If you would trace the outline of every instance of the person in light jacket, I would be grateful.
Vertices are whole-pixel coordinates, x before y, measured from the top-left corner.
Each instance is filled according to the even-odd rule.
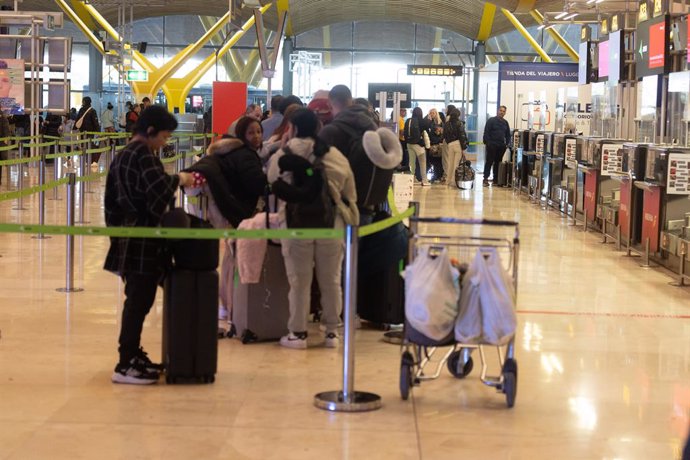
[[[284,239],[281,243],[290,289],[288,298],[290,314],[288,325],[289,333],[279,341],[282,346],[295,349],[307,349],[307,316],[309,311],[312,279],[315,270],[321,296],[321,304],[323,308],[322,322],[326,325],[325,347],[338,348],[339,340],[337,329],[342,308],[341,272],[343,256],[343,242],[337,239],[320,239],[312,240]],[[338,149],[329,146],[317,138],[319,122],[317,116],[308,109],[298,109],[290,119],[286,145],[290,152],[313,163],[316,157],[321,157],[326,175],[329,195],[335,207],[335,220],[334,227],[339,228],[348,224],[356,226],[359,222],[359,216],[354,176],[347,159]],[[279,160],[286,154],[284,146],[271,158],[267,175],[269,183],[274,184],[280,178],[287,182],[292,180],[288,173],[280,171]],[[285,207],[281,206],[280,213],[284,215]]]

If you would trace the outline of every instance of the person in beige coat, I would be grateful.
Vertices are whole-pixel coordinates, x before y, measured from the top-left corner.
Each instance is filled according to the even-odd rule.
[[[321,302],[323,309],[322,323],[326,326],[325,347],[337,348],[339,341],[337,329],[342,308],[341,274],[343,255],[343,241],[336,239],[306,240],[286,239],[281,241],[284,260],[290,288],[288,299],[290,314],[288,325],[289,333],[279,341],[282,346],[295,349],[307,349],[307,318],[310,302],[312,276],[315,271],[321,295]],[[270,160],[267,177],[269,183],[274,184],[280,179],[288,183],[292,182],[291,172],[280,172],[279,160],[286,154],[286,150],[313,163],[318,156],[321,160],[327,180],[329,195],[335,207],[334,228],[340,228],[346,225],[359,225],[359,216],[354,176],[346,157],[335,148],[326,145],[316,137],[319,123],[315,114],[307,109],[299,109],[292,115],[285,145]],[[283,226],[287,227],[286,206],[282,203],[279,209]]]

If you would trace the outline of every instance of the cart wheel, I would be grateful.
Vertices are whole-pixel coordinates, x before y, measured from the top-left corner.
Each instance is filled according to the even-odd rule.
[[[461,358],[462,350],[458,350],[451,353],[447,361],[447,367],[450,373],[455,377],[460,379],[465,377],[470,374],[473,368],[473,360],[470,356],[467,361],[464,365],[459,371],[458,365]]]
[[[517,390],[517,362],[513,359],[507,359],[504,364],[503,369],[503,385],[502,389],[506,397],[507,406],[510,408],[514,407]]]
[[[401,359],[400,374],[400,391],[402,400],[407,400],[409,396],[410,388],[412,384],[412,373],[413,359],[412,354],[406,351],[402,355]]]

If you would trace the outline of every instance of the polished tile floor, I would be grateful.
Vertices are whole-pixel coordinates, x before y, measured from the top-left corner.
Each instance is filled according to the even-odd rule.
[[[642,270],[637,261],[600,242],[600,236],[571,227],[560,215],[539,209],[506,189],[481,189],[465,192],[439,186],[414,188],[423,215],[514,219],[520,222],[521,238],[518,328],[516,350],[519,369],[517,404],[507,410],[504,396],[481,384],[476,370],[464,380],[456,380],[444,370],[438,380],[415,387],[409,401],[401,401],[398,388],[400,347],[383,342],[381,331],[356,331],[356,389],[380,394],[384,407],[371,413],[329,413],[312,406],[315,393],[341,389],[341,352],[314,344],[307,352],[284,349],[273,343],[245,345],[227,338],[219,342],[219,371],[214,385],[151,386],[139,387],[111,384],[122,297],[122,283],[101,269],[107,245],[105,237],[85,237],[76,239],[75,284],[85,291],[66,295],[55,290],[65,286],[65,237],[36,240],[27,235],[2,234],[0,244],[0,459],[325,459],[678,459],[687,432],[690,398],[690,290],[670,286],[671,274],[660,269]],[[162,310],[160,296],[144,327],[143,342],[154,358],[159,358]],[[13,210],[14,202],[0,202],[0,222],[37,223],[37,198],[26,198],[24,211]],[[102,182],[85,195],[85,218],[95,225],[102,224]],[[46,201],[46,224],[65,222],[65,199]],[[24,185],[35,183],[35,170],[31,170]],[[9,190],[5,179],[0,192]]]

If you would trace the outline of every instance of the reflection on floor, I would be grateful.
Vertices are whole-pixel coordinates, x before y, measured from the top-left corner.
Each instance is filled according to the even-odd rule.
[[[311,459],[334,458],[459,459],[677,459],[687,432],[690,401],[690,292],[669,286],[669,272],[639,268],[637,261],[599,243],[600,237],[573,228],[559,215],[539,209],[505,189],[478,187],[468,193],[437,185],[415,188],[416,197],[422,204],[422,215],[514,219],[520,221],[521,241],[517,359],[520,367],[516,408],[507,410],[504,397],[479,383],[477,370],[461,381],[444,371],[439,379],[414,388],[410,401],[401,401],[398,391],[400,348],[383,342],[379,331],[356,331],[356,389],[380,394],[384,408],[367,414],[329,413],[315,408],[311,401],[317,392],[341,389],[341,351],[320,347],[317,338],[307,351],[286,350],[273,343],[245,345],[226,338],[219,343],[219,372],[214,385],[198,385],[133,387],[112,385],[109,379],[115,362],[122,284],[101,268],[108,242],[100,236],[76,239],[75,283],[85,291],[66,295],[55,290],[65,285],[65,237],[36,240],[27,235],[5,234],[0,239],[0,372],[0,459],[150,458]],[[13,210],[14,201],[0,202],[0,222],[37,223],[37,196],[24,199],[26,211]],[[145,326],[144,345],[156,359],[159,355],[161,331],[161,295]],[[95,183],[85,197],[85,218],[96,226],[102,223],[102,183]],[[46,224],[65,222],[65,199],[46,201]],[[24,184],[36,183],[34,169]]]

